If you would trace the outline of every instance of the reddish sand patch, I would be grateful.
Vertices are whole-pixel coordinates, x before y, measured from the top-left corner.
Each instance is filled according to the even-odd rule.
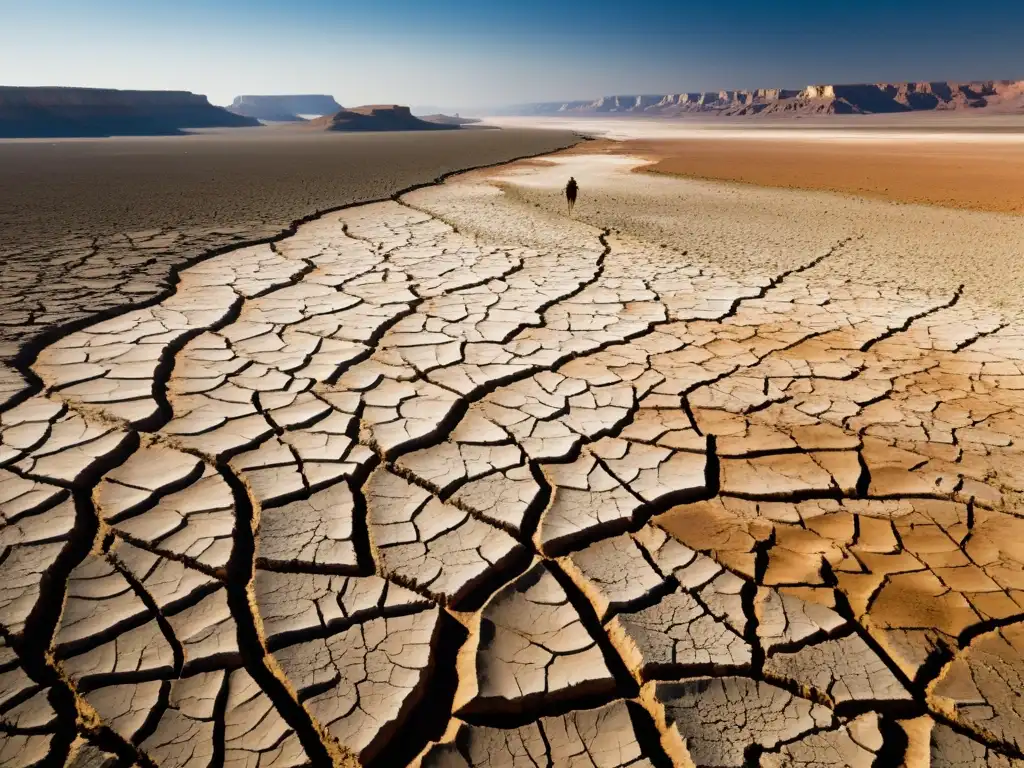
[[[764,186],[836,192],[903,202],[1019,214],[1024,213],[1024,144],[942,144],[935,141],[864,141],[848,142],[760,138],[756,139],[641,140],[620,142],[602,141],[588,142],[570,151],[577,153],[609,152],[638,155],[654,161],[642,171],[706,179],[748,183]]]

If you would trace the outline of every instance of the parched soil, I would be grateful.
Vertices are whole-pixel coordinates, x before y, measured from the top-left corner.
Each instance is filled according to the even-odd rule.
[[[785,269],[761,264],[734,274],[700,254],[573,219],[539,201],[558,197],[565,159],[501,177],[507,186],[533,184],[534,202],[470,178],[319,216],[275,241],[216,254],[180,270],[166,295],[51,340],[30,363],[38,383],[0,413],[0,761],[5,765],[457,766],[544,765],[589,768],[959,765],[1008,768],[1024,761],[1024,721],[1018,703],[1024,672],[1024,314],[966,299],[964,290],[873,280],[855,267],[860,241],[871,238],[875,256],[893,247],[884,232],[834,233],[791,222],[788,246],[801,249]],[[604,173],[628,195],[650,179],[584,164],[570,167],[594,189]]]
[[[338,206],[387,197],[414,185],[428,183],[456,170],[496,163],[566,147],[577,140],[569,133],[525,130],[477,130],[377,135],[327,135],[286,126],[202,132],[190,136],[75,140],[0,141],[0,361],[12,359],[22,348],[50,330],[132,302],[147,301],[167,289],[173,269],[214,250],[281,235],[293,222]]]
[[[751,184],[770,187],[836,192],[902,203],[917,203],[961,209],[1024,214],[1024,143],[983,143],[930,141],[923,137],[908,141],[874,140],[862,137],[857,140],[814,139],[810,131],[803,139],[742,138],[609,142],[590,142],[574,151],[626,153],[642,157],[652,162],[638,170],[645,172]]]

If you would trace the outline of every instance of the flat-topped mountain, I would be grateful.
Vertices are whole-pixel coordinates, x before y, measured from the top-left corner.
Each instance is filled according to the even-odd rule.
[[[260,125],[257,120],[234,114],[222,108],[211,105],[205,96],[183,91],[137,91],[85,88],[0,86],[0,138],[69,137],[92,137],[122,135],[161,135],[176,134],[187,128],[236,127]]]
[[[238,95],[227,109],[233,113],[267,121],[280,121],[295,122],[303,120],[305,116],[313,115],[318,116],[333,114],[343,108],[331,95],[313,94],[303,95]]]
[[[1024,81],[993,80],[960,83],[944,81],[831,85],[812,85],[800,90],[781,89],[731,90],[654,95],[609,96],[589,101],[552,102],[524,105],[502,110],[504,114],[531,115],[613,114],[664,116],[675,116],[698,113],[732,116],[763,115],[813,115],[894,113],[927,110],[956,110],[981,109],[993,112],[1024,112]]]
[[[402,131],[447,130],[458,129],[459,125],[454,125],[431,122],[413,116],[409,107],[398,105],[368,105],[358,107],[343,109],[333,114],[310,121],[311,126],[330,131]]]

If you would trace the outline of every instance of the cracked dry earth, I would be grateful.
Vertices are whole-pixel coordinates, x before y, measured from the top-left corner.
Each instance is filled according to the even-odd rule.
[[[735,277],[679,252],[508,203],[486,182],[467,180],[325,215],[278,242],[217,255],[184,270],[166,299],[76,331],[42,349],[31,366],[40,383],[0,413],[0,765],[290,768],[299,765],[537,766],[916,766],[998,768],[1024,765],[1024,521],[1016,512],[1024,485],[1024,319],[969,306],[958,291],[929,292],[836,278],[828,264],[851,243],[840,239],[792,270]]]

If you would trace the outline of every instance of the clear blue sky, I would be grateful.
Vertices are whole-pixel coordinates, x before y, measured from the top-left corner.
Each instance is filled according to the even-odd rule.
[[[809,83],[917,79],[1024,78],[1024,1],[887,0],[715,0],[708,2],[633,0],[518,0],[378,0],[371,2],[327,0],[0,0],[0,84],[182,89],[208,94],[214,103],[227,103],[238,93],[326,92],[347,105],[388,101],[418,105],[473,106],[596,97],[601,95],[770,86],[800,87]]]

